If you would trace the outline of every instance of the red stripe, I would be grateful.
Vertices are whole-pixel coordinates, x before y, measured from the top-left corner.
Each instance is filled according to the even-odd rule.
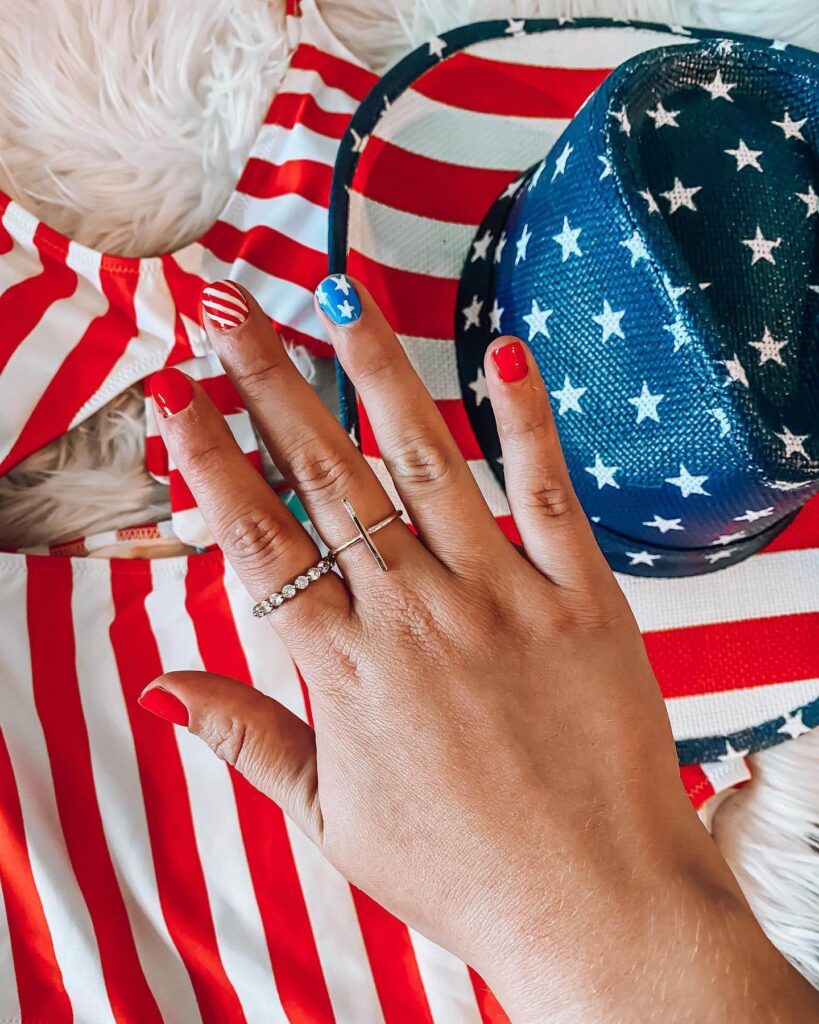
[[[461,52],[453,55],[413,82],[412,90],[434,100],[460,109],[495,115],[548,118],[572,118],[587,98],[610,73],[610,69],[556,68],[500,62]]]
[[[479,1011],[483,1024],[510,1024],[509,1018],[483,980],[473,969],[469,967],[469,975],[474,991]]]
[[[0,476],[25,457],[66,432],[75,416],[87,401],[97,393],[137,332],[134,298],[139,276],[111,271],[109,258],[104,256],[100,267],[100,279],[102,291],[108,303],[107,311],[94,319],[51,378],[13,446],[0,465]]]
[[[151,566],[149,560],[112,560],[110,564],[115,614],[110,633],[134,741],[158,887],[159,898],[168,930],[190,977],[204,1024],[244,1024],[245,1017],[235,991],[225,972],[218,947],[203,872],[199,858],[184,773],[173,727],[139,708],[136,700],[146,685],[164,671],[144,603],[152,589]]]
[[[145,461],[148,472],[155,476],[167,478],[169,472],[168,459],[168,452],[161,435],[150,435],[145,438],[146,448],[146,457]]]
[[[510,170],[490,170],[453,164],[412,153],[372,135],[357,162],[353,184],[354,191],[397,210],[432,219],[476,226],[480,224],[490,206],[518,173]]]
[[[644,639],[650,660],[666,698],[727,691],[819,677],[819,613],[805,613],[644,633]]]
[[[308,94],[282,92],[277,95],[267,113],[266,123],[275,124],[291,129],[298,125],[302,125],[319,134],[336,139],[341,139],[350,120],[350,114],[327,111],[320,107],[315,98]]]
[[[68,854],[79,887],[87,905],[96,938],[105,985],[115,1019],[119,1022],[161,1022],[161,1015],[142,971],[125,904],[108,848],[96,795],[89,739],[83,713],[75,662],[75,645],[71,604],[73,580],[70,561],[49,561],[47,567],[29,557],[28,562],[27,616],[34,698],[47,748],[59,815]]]
[[[347,273],[364,281],[396,333],[451,341],[453,336],[458,285],[457,280],[398,270],[383,265],[352,249],[347,258]]]
[[[22,1021],[47,1021],[51,1024],[72,1024],[73,1013],[56,956],[49,928],[32,872],[20,802],[11,762],[4,736],[0,730],[0,891],[5,907],[19,1003]]]
[[[819,494],[808,500],[793,522],[768,545],[763,549],[763,553],[782,551],[814,549],[819,547]]]
[[[172,255],[161,256],[164,277],[178,312],[201,326],[201,308],[200,301],[202,289],[207,282],[199,275],[184,270]],[[177,338],[188,351],[189,356],[194,355],[185,331],[184,338]],[[181,361],[184,356],[174,357],[173,362]],[[172,365],[170,357],[167,365]]]
[[[459,400],[436,400],[436,405],[465,459],[470,460],[482,460],[484,457],[476,438],[463,403]],[[357,404],[359,423],[360,448],[363,454],[370,457],[381,457],[372,427],[362,402],[358,399]]]
[[[264,225],[258,225],[243,231],[223,221],[218,221],[205,235],[201,242],[219,259],[231,264],[240,259],[275,277],[295,283],[311,291],[327,272],[327,254],[308,247],[282,233]]]
[[[231,770],[240,824],[255,894],[261,915],[277,987],[287,1019],[294,1024],[332,1024],[334,1017],[295,863],[289,841],[284,817],[279,807]],[[237,633],[224,585],[224,566],[218,560],[191,559],[186,579],[186,606],[196,633],[198,647],[206,670],[252,684],[250,671]]]
[[[0,256],[4,255],[11,251],[14,245],[14,241],[11,235],[3,223],[3,218],[11,200],[9,196],[0,191]]]
[[[713,786],[700,765],[680,765],[679,770],[680,778],[691,803],[696,810],[703,805],[714,793]]]
[[[333,168],[324,164],[309,160],[292,160],[278,165],[260,159],[251,157],[248,161],[237,187],[237,192],[262,199],[270,198],[290,194],[296,194],[320,206],[328,207]]]
[[[77,284],[77,275],[65,263],[69,245],[68,240],[51,229],[41,224],[35,230],[33,241],[41,260],[42,268],[40,272],[10,287],[0,295],[0,322],[2,329],[0,336],[0,371],[2,371],[17,348],[35,328],[53,304],[74,294]]]
[[[386,1024],[434,1024],[407,927],[361,891],[351,886],[352,895],[362,932],[377,992]]]
[[[379,76],[351,62],[324,52],[309,44],[300,44],[294,53],[290,63],[291,67],[316,71],[327,86],[338,89],[355,99],[361,101],[379,80]]]

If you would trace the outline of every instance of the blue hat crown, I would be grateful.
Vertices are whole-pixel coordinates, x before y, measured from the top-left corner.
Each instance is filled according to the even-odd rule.
[[[493,416],[468,389],[487,343],[501,332],[526,338],[544,374],[574,485],[612,567],[634,574],[691,575],[733,564],[769,543],[819,485],[819,62],[765,46],[724,40],[649,51],[615,70],[580,110],[548,155],[495,203],[477,237],[491,233],[493,257],[485,267],[467,263],[459,291],[458,359],[467,410],[487,458],[503,480]],[[482,302],[480,322],[459,312],[475,299]]]

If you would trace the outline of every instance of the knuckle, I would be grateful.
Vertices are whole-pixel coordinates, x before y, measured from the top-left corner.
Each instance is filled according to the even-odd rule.
[[[268,511],[255,509],[248,509],[233,515],[226,531],[226,542],[232,554],[244,563],[266,562],[274,550],[278,554],[287,537],[287,529],[284,523]]]
[[[372,344],[368,346],[356,346],[356,354],[357,356],[355,369],[356,383],[360,390],[377,385],[388,374],[394,371],[397,364],[398,352],[395,346],[385,346],[381,344]]]
[[[456,462],[451,453],[426,435],[416,435],[403,438],[390,453],[390,471],[393,478],[410,484],[441,484],[450,479],[456,469]]]
[[[349,461],[322,442],[311,439],[301,441],[286,453],[285,458],[292,475],[298,482],[302,491],[308,496],[318,497],[325,493],[335,496],[348,490],[353,478],[353,470]]]
[[[217,756],[228,764],[241,770],[241,762],[247,760],[247,745],[248,731],[246,723],[239,718],[218,713],[204,714],[198,725],[198,735]]]
[[[524,509],[540,514],[552,519],[565,522],[571,519],[577,510],[577,502],[569,482],[556,475],[547,474],[526,478],[520,492],[520,501]]]
[[[517,408],[514,415],[503,417],[498,424],[498,432],[506,440],[514,444],[530,446],[544,444],[553,440],[553,430],[551,422],[539,409],[529,411]]]

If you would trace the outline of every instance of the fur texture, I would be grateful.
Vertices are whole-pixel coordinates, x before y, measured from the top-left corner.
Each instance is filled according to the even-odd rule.
[[[85,244],[121,254],[148,255],[177,248],[206,230],[228,197],[287,60],[282,1],[255,0],[0,0],[3,22],[0,55],[0,187],[48,223]],[[779,947],[819,986],[819,731],[754,758],[755,781],[721,805],[714,822],[715,836],[764,926]],[[135,388],[0,481],[0,546],[46,543],[161,517],[167,513],[166,494],[144,473],[142,394]],[[693,24],[773,36],[819,49],[819,18],[812,0],[539,0],[507,0],[502,15],[604,15]],[[318,0],[325,17],[338,36],[367,64],[379,71],[435,33],[473,19],[499,16],[498,0]],[[321,391],[332,392],[331,370],[322,366]],[[306,374],[312,372],[309,360],[293,352]]]

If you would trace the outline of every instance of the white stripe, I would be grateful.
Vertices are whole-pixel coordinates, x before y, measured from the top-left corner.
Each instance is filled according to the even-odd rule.
[[[467,465],[475,478],[486,502],[495,517],[510,515],[509,506],[505,494],[493,474],[488,464],[481,460],[467,460]],[[396,490],[395,485],[382,459],[374,456],[364,456],[395,506],[405,512],[405,508]]]
[[[460,383],[454,343],[447,340],[398,335],[400,341],[412,363],[434,400],[460,400],[463,396]]]
[[[368,198],[358,192],[352,191],[349,196],[349,232],[357,251],[383,265],[404,271],[419,272],[441,278],[459,278],[463,267],[465,254],[469,252],[476,233],[474,226],[433,220],[401,211]]]
[[[172,515],[175,537],[184,543],[192,547],[203,548],[213,545],[215,540],[198,507],[187,509],[175,510]]]
[[[546,155],[569,122],[568,119],[550,118],[512,117],[468,111],[444,104],[409,89],[392,103],[389,113],[380,119],[373,132],[374,136],[416,154],[458,165],[488,169],[520,171]]]
[[[0,890],[0,1021],[14,1022],[19,1020],[21,1011],[18,994],[10,940],[10,936],[2,887]]]
[[[140,962],[163,1019],[195,1022],[201,1020],[190,977],[170,937],[160,903],[137,761],[126,705],[109,633],[113,612],[110,573],[97,571],[97,564],[77,559],[74,564],[72,608],[77,645],[76,664],[84,718],[88,729],[95,788],[106,841],[126,906]]]
[[[224,415],[225,419],[235,440],[243,453],[248,454],[259,451],[258,441],[248,412],[241,410],[241,411]]]
[[[295,825],[288,821],[288,833],[316,943],[318,954],[337,1024],[383,1024],[383,1018],[349,885]],[[268,623],[253,618],[248,612],[252,602],[233,570],[228,567],[225,577],[226,589],[241,643],[247,659],[254,685],[304,719],[306,715],[301,689],[292,660],[283,643]]]
[[[750,780],[752,773],[746,758],[742,757],[736,757],[722,762],[705,762],[700,765],[701,769],[712,786],[715,794],[740,783]]]
[[[175,734],[184,768],[198,849],[205,879],[219,949],[226,974],[233,984],[249,1024],[287,1023],[274,981],[264,930],[254,892],[239,823],[234,793],[227,767],[208,748],[201,740],[185,730],[176,729]],[[162,577],[146,600],[146,607],[164,670],[203,669],[193,625],[185,610],[185,586],[183,577],[169,574]]]
[[[312,96],[323,110],[330,113],[337,113],[351,115],[357,110],[359,103],[357,99],[342,90],[326,85],[318,72],[312,69],[298,68],[291,67],[286,73],[278,94],[292,94]]]
[[[759,554],[736,565],[710,574],[676,579],[653,579],[617,574],[617,579],[633,610],[642,631],[654,631],[706,624],[763,618],[773,615],[800,614],[819,610],[819,547],[807,550],[785,551]]]
[[[590,28],[563,28],[558,30],[498,38],[469,46],[466,52],[474,56],[492,60],[543,67],[591,69],[613,68],[636,55],[650,49],[678,44],[690,44],[695,41],[691,37],[675,35],[669,31],[656,31],[620,26]]]
[[[6,604],[0,627],[0,677],[3,681],[3,698],[0,702],[0,725],[7,743],[20,798],[34,882],[41,900],[65,988],[77,1021],[92,1021],[96,1024],[113,1024],[114,1019],[105,988],[99,953],[90,916],[72,869],[59,818],[48,754],[33,696],[26,611],[26,571],[12,571],[5,575],[3,592]],[[0,567],[21,570],[22,560],[9,558]]]
[[[291,129],[276,124],[264,124],[261,128],[251,155],[258,159],[262,159],[278,165],[291,160],[312,160],[333,167],[339,144],[338,139],[328,137],[315,132],[303,125],[298,124]]]
[[[764,685],[735,690],[667,698],[666,707],[675,739],[679,741],[706,736],[728,734],[759,725],[819,698],[819,679]]]
[[[461,1024],[482,1024],[482,1020],[466,965],[456,957],[424,936],[410,929],[409,933],[421,978],[427,997],[432,1017],[438,1024],[449,1024],[452,1020]]]
[[[213,254],[208,254],[207,262],[214,275],[225,276],[230,273],[256,296],[265,313],[282,325],[281,335],[287,341],[287,326],[291,327],[308,336],[326,341],[326,332],[314,309],[312,291],[306,287],[278,278],[259,269],[242,259],[238,259],[233,263],[227,263],[217,259]]]
[[[242,232],[249,232],[260,225],[279,232],[298,243],[322,253],[326,252],[328,215],[326,207],[313,202],[295,193],[261,199],[242,194],[242,202],[230,203],[219,218]]]

